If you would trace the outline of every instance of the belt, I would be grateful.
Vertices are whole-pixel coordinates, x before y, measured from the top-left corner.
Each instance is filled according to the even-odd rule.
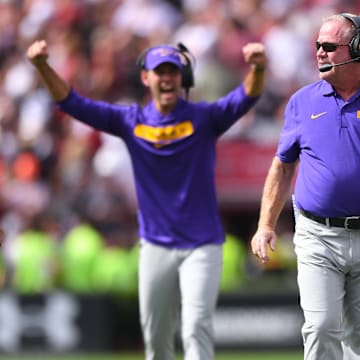
[[[360,216],[355,216],[336,218],[326,218],[320,217],[309,212],[301,209],[300,211],[302,215],[303,215],[308,218],[317,222],[325,225],[329,227],[339,227],[344,228],[348,230],[355,229],[360,229]]]

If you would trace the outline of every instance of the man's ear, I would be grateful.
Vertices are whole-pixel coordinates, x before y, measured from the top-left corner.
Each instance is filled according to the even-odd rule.
[[[140,73],[140,77],[142,82],[145,87],[149,87],[148,75],[148,71],[147,71],[144,69],[142,69]]]

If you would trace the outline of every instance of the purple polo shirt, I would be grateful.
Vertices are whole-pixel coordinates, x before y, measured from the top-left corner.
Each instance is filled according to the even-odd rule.
[[[258,99],[246,96],[242,85],[214,103],[193,103],[180,99],[172,112],[167,115],[159,114],[152,101],[143,108],[136,104],[128,105],[114,105],[89,99],[81,96],[72,90],[67,98],[58,104],[59,108],[77,119],[99,130],[122,138],[127,145],[132,161],[139,207],[138,220],[140,237],[159,245],[178,248],[191,248],[207,244],[218,244],[224,242],[224,234],[218,210],[214,181],[216,141],[230,126],[253,106]]]
[[[339,217],[360,215],[360,91],[347,101],[338,96],[330,84],[322,80],[305,87],[296,92],[290,99],[285,111],[285,122],[281,134],[277,151],[277,155],[282,162],[290,163],[300,159],[299,169],[295,187],[295,199],[298,207],[323,217]]]

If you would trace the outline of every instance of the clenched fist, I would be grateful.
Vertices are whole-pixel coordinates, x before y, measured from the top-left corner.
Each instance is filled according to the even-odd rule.
[[[45,40],[40,40],[36,41],[29,47],[27,52],[27,56],[30,62],[35,66],[42,63],[47,60],[48,56],[47,44]]]
[[[27,51],[27,56],[28,60],[32,63],[38,72],[40,77],[52,98],[56,101],[61,101],[66,98],[70,91],[70,87],[56,72],[50,65],[47,61],[49,55],[46,40],[38,40],[30,45]]]
[[[245,61],[249,64],[255,65],[259,68],[265,68],[267,64],[267,58],[264,45],[262,43],[258,43],[254,42],[255,43],[250,43],[246,44],[243,48],[243,54]]]

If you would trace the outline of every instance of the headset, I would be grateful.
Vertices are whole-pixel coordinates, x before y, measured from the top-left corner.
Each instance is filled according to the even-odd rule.
[[[354,16],[350,14],[346,13],[342,13],[341,16],[342,16],[351,22],[355,26],[356,30],[356,34],[351,40],[349,43],[349,47],[350,55],[352,59],[355,59],[360,57],[360,16]],[[356,61],[360,62],[360,58]]]
[[[186,95],[187,99],[190,88],[194,87],[195,83],[194,78],[193,69],[195,65],[195,58],[194,56],[183,43],[178,43],[176,47],[173,48],[178,51],[185,61],[184,66],[182,70],[182,88],[184,88]],[[140,69],[145,69],[145,63],[146,57],[149,51],[157,47],[155,47],[151,47],[144,50],[140,55],[137,61],[137,64]]]

